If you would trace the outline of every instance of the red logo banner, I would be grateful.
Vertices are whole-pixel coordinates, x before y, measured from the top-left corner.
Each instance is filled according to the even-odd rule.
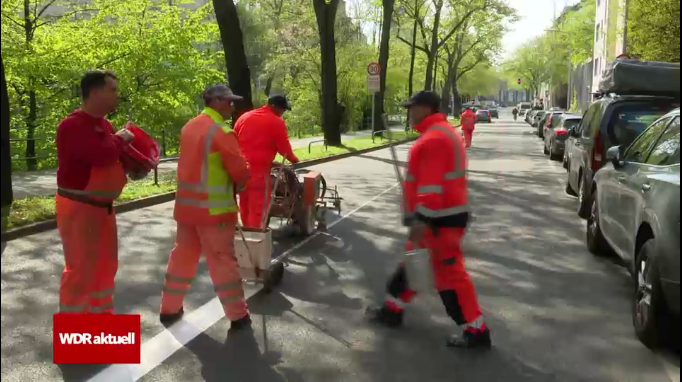
[[[141,355],[141,320],[140,315],[90,314],[54,314],[53,319],[53,363],[61,364],[139,364]]]

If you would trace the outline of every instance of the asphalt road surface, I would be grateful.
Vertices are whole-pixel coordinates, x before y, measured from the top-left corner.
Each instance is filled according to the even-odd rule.
[[[633,287],[625,270],[612,261],[594,258],[585,248],[583,223],[576,215],[576,200],[563,193],[564,169],[542,156],[541,143],[530,135],[531,128],[503,114],[503,119],[478,128],[470,153],[469,174],[475,219],[466,238],[465,249],[469,267],[496,344],[492,352],[468,353],[445,348],[444,337],[455,330],[435,294],[423,296],[409,310],[404,330],[388,330],[368,323],[364,314],[366,306],[382,299],[385,279],[401,257],[406,231],[400,224],[399,199],[390,153],[386,150],[317,166],[331,184],[337,185],[344,200],[342,216],[331,217],[329,235],[319,235],[302,243],[299,239],[278,235],[276,252],[290,254],[283,284],[272,294],[259,293],[256,286],[246,287],[255,331],[227,337],[228,322],[215,300],[206,268],[202,266],[186,300],[184,320],[166,331],[157,321],[162,280],[174,233],[170,203],[119,215],[120,267],[117,277],[116,309],[120,313],[142,314],[142,364],[132,365],[58,367],[51,363],[51,314],[56,310],[59,277],[63,261],[56,231],[10,242],[2,251],[2,381],[124,381],[329,382],[428,381],[520,382],[525,381],[679,381],[679,353],[662,355],[649,351],[635,339],[631,325],[629,296]],[[407,146],[398,147],[400,161],[406,160]]]

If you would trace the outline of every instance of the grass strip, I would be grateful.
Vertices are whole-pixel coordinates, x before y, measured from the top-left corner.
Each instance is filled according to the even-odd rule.
[[[3,223],[4,229],[12,229],[43,221],[51,220],[56,218],[55,200],[53,195],[18,199],[13,202],[8,215],[3,214],[3,221],[7,217]],[[159,172],[158,185],[154,185],[153,174],[144,180],[128,182],[120,197],[115,201],[115,205],[173,191],[176,189],[176,170]],[[309,153],[307,147],[295,149],[294,151],[301,161],[319,159],[374,147],[388,143],[388,140],[377,136],[373,143],[371,137],[360,137],[344,142],[343,147],[326,147],[321,143],[313,144]],[[393,132],[393,140],[401,140],[415,136],[415,133]],[[281,162],[281,157],[278,156],[277,161]]]

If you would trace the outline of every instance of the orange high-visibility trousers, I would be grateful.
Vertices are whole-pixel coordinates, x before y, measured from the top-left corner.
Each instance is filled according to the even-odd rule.
[[[116,219],[114,211],[86,204],[56,195],[56,207],[58,228],[62,241],[65,259],[65,266],[62,272],[60,290],[60,313],[114,313],[114,302],[113,298],[118,262],[118,245]]]
[[[248,308],[246,303],[234,247],[235,223],[225,223],[217,225],[198,226],[178,223],[175,246],[171,252],[168,264],[162,293],[160,310],[161,314],[171,314],[176,313],[182,308],[185,295],[196,273],[199,259],[202,252],[205,254],[210,276],[213,282],[214,289],[220,300],[226,315],[232,321],[238,320],[248,315]]]
[[[268,169],[267,173],[259,172],[252,174],[252,178],[247,183],[244,191],[239,194],[239,206],[242,223],[244,227],[260,229],[263,223],[263,216],[267,211],[267,207],[270,202],[271,198],[272,185],[270,179],[270,172]]]
[[[463,130],[464,135],[465,147],[471,147],[473,138],[473,130]]]

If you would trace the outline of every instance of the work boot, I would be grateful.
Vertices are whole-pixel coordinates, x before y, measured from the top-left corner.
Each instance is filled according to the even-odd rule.
[[[388,309],[386,306],[377,306],[368,308],[366,313],[369,317],[370,321],[382,324],[390,328],[396,328],[401,326],[403,322],[403,312],[396,311]]]
[[[239,331],[246,328],[250,328],[252,323],[252,321],[249,314],[247,314],[247,315],[240,319],[231,322],[230,332],[234,332]]]
[[[487,328],[482,329],[466,329],[461,336],[455,335],[451,337],[447,340],[447,346],[449,347],[465,349],[485,349],[490,350],[492,347],[491,331]]]
[[[163,325],[167,327],[172,325],[183,317],[184,313],[184,309],[182,306],[179,311],[176,313],[165,314],[163,313],[159,315],[160,319],[160,321]]]

